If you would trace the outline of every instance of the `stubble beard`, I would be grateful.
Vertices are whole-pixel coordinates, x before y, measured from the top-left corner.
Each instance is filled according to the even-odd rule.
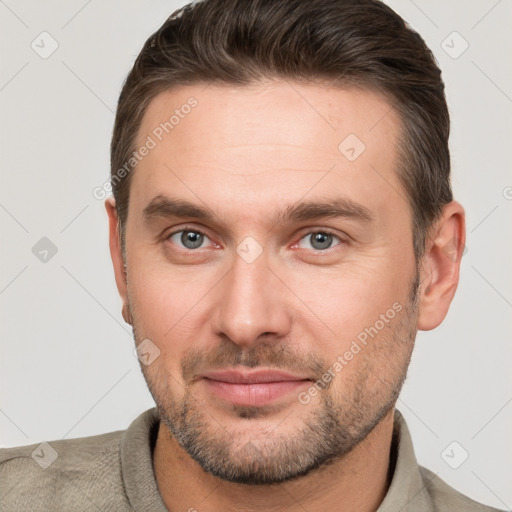
[[[292,432],[281,432],[278,423],[271,432],[266,434],[250,433],[243,426],[271,414],[271,408],[232,406],[232,412],[241,428],[226,429],[215,418],[215,412],[209,412],[204,403],[195,398],[190,385],[186,383],[184,394],[178,398],[171,388],[177,381],[162,367],[152,369],[141,364],[142,371],[157,407],[160,418],[176,441],[204,470],[226,481],[251,485],[267,485],[283,483],[306,475],[319,468],[326,467],[352,451],[380,422],[393,408],[405,381],[416,334],[418,275],[416,275],[409,304],[405,306],[391,333],[383,332],[369,343],[378,343],[380,347],[371,353],[380,357],[380,365],[370,357],[366,358],[352,388],[342,388],[336,397],[332,385],[318,393],[319,401],[308,405],[311,410],[304,415],[303,405],[297,400],[289,417],[300,411],[299,426]],[[252,367],[261,366],[274,360],[281,360],[287,349],[276,345],[263,343],[248,355],[232,343],[227,353],[233,354],[237,351],[236,362],[232,358],[224,359],[225,367],[237,363]],[[134,338],[138,343],[145,338],[137,329],[136,312],[132,311]],[[371,392],[367,388],[368,379],[373,380]],[[319,370],[319,363],[316,359],[313,367]],[[336,376],[343,379],[344,369]],[[304,365],[310,368],[312,363],[304,361]],[[328,367],[324,362],[322,372]],[[287,369],[291,366],[277,366]]]

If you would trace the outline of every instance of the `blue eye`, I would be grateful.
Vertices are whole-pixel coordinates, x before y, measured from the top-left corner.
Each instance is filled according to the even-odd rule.
[[[314,232],[307,235],[300,240],[298,244],[300,248],[312,249],[317,250],[324,250],[328,249],[332,247],[334,241],[338,240],[337,246],[340,242],[340,239],[336,236],[328,232],[318,231],[319,232]],[[309,243],[309,246],[306,245]]]
[[[196,230],[185,229],[180,231],[176,232],[169,236],[169,239],[175,244],[179,246],[180,244],[186,249],[194,250],[195,249],[202,248],[204,242],[209,241],[208,237],[202,233]]]

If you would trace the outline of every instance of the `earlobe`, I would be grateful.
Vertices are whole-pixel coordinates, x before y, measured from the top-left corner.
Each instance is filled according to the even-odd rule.
[[[426,243],[426,250],[422,260],[420,274],[421,279],[418,323],[418,330],[430,330],[435,328],[444,320],[458,285],[460,265],[465,245],[465,215],[463,207],[457,201],[453,201],[444,206],[442,215],[436,223],[430,236]]]
[[[128,304],[124,303],[122,309],[122,314],[124,321],[130,325],[133,325],[133,322],[131,312]]]
[[[109,244],[111,257],[113,265],[117,288],[123,302],[122,313],[123,318],[127,323],[131,324],[131,315],[129,310],[127,288],[127,276],[125,266],[122,255],[119,233],[118,218],[115,206],[115,202],[114,198],[110,197],[105,200],[105,207],[107,212],[109,223]]]

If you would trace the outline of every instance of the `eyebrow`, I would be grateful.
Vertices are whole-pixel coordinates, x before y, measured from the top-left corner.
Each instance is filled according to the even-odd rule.
[[[143,217],[148,221],[160,218],[166,219],[176,217],[176,218],[189,217],[200,219],[210,219],[216,216],[215,214],[207,208],[198,206],[183,200],[171,199],[161,195],[158,195],[143,209]]]
[[[366,207],[347,198],[336,198],[323,201],[308,201],[288,206],[274,215],[272,220],[274,224],[289,222],[297,222],[325,218],[335,218],[339,217],[351,219],[365,223],[372,223],[375,219],[375,214]],[[143,209],[143,218],[149,222],[159,219],[182,218],[192,218],[202,220],[213,220],[219,217],[211,209],[179,199],[172,199],[162,195],[158,195]]]

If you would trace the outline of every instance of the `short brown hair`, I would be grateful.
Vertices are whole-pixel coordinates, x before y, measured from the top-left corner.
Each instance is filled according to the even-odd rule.
[[[125,252],[125,232],[131,176],[134,172],[122,173],[122,180],[117,173],[130,159],[144,114],[151,100],[158,94],[175,86],[208,83],[247,85],[267,79],[289,79],[309,83],[321,81],[340,86],[356,85],[383,93],[399,113],[402,121],[399,154],[398,174],[412,211],[414,252],[417,258],[423,255],[427,231],[438,218],[444,205],[452,200],[448,141],[450,124],[441,73],[432,54],[421,37],[407,25],[401,17],[379,0],[204,0],[189,4],[174,12],[145,43],[123,85],[118,104],[111,146],[111,183],[116,205],[123,256]]]

